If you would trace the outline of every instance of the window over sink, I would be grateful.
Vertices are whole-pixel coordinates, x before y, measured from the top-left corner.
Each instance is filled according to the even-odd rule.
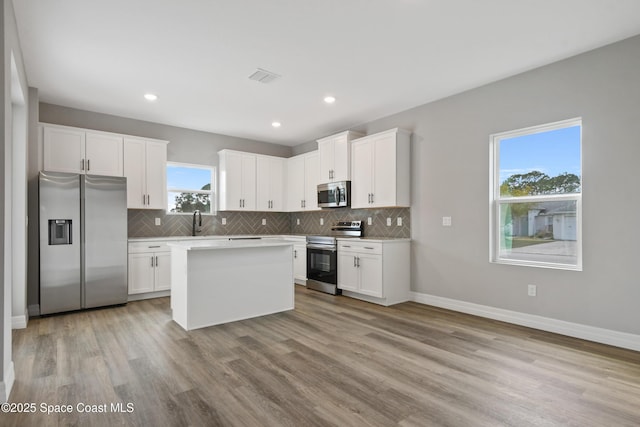
[[[216,211],[215,182],[215,168],[211,166],[171,162],[167,162],[167,198],[168,204],[167,209],[167,213],[172,214],[190,214],[197,210],[204,214],[211,214],[215,215]]]

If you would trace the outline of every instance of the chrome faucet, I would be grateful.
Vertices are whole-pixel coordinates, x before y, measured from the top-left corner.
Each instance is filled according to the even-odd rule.
[[[200,231],[200,229],[196,230],[196,214],[198,217],[198,227],[202,227],[202,218],[201,214],[199,210],[195,210],[193,213],[192,226],[192,236],[196,236],[196,231]]]

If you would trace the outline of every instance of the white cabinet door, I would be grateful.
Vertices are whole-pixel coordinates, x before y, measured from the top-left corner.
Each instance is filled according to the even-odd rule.
[[[49,171],[75,173],[84,173],[85,143],[85,131],[77,129],[51,127],[45,126],[43,130],[43,144],[44,170]]]
[[[127,207],[131,209],[166,209],[166,159],[167,155],[166,142],[132,138],[124,138],[124,174],[127,178]]]
[[[332,182],[334,159],[334,148],[335,146],[333,140],[326,140],[322,141],[318,141],[319,163],[319,183],[327,183]]]
[[[127,207],[131,209],[137,209],[146,208],[146,187],[145,176],[146,172],[145,159],[145,149],[146,145],[145,141],[126,138],[124,144],[124,175],[127,179]]]
[[[373,180],[372,175],[372,168],[374,151],[372,141],[362,141],[360,142],[355,142],[352,146],[353,153],[352,172],[351,199],[352,208],[366,208],[371,207],[371,202],[373,190],[372,185]]]
[[[305,156],[297,156],[287,160],[287,190],[286,194],[287,206],[287,211],[300,211],[304,209],[305,189]]]
[[[166,163],[167,159],[167,148],[165,142],[146,141],[145,176],[147,200],[147,209],[167,209]]]
[[[219,151],[220,163],[220,210],[256,210],[256,155],[228,150]]]
[[[349,252],[339,252],[338,259],[338,288],[345,290],[357,292],[358,291],[359,273],[357,265],[357,253]]]
[[[304,210],[318,210],[317,199],[317,186],[320,182],[319,177],[319,155],[317,151],[305,156],[304,184],[305,188],[304,193]]]
[[[284,206],[283,199],[284,171],[284,159],[280,158],[265,156],[257,156],[256,162],[257,200],[257,210],[262,211],[282,211]]]
[[[333,166],[332,181],[336,182],[349,180],[351,179],[350,166],[351,168],[350,162],[351,156],[349,139],[346,137],[337,138],[334,142],[333,157]]]
[[[372,162],[372,204],[374,207],[385,206],[397,206],[397,176],[396,171],[397,167],[406,167],[397,165],[396,158],[396,134],[386,134],[372,141],[374,152]]]
[[[307,279],[306,248],[306,244],[294,244],[294,278],[301,281],[305,281]]]
[[[359,274],[359,287],[358,292],[364,294],[381,298],[384,297],[383,291],[382,270],[382,255],[363,253],[358,253],[357,256],[358,257],[357,262]]]
[[[155,262],[154,281],[155,284],[154,289],[155,291],[170,290],[171,288],[171,252],[159,252],[154,254],[155,258]]]
[[[123,176],[123,136],[104,133],[96,133],[86,132],[85,149],[85,155],[86,165],[85,170],[87,174],[110,176]]]
[[[152,253],[134,253],[128,255],[128,294],[134,294],[152,292],[154,291],[154,259]]]

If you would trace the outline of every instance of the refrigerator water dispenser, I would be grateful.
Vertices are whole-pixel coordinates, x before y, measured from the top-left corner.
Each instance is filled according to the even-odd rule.
[[[49,245],[72,245],[72,219],[49,219]]]

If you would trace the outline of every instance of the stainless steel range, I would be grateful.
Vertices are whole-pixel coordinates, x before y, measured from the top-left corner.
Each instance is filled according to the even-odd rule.
[[[363,237],[363,221],[339,221],[331,226],[331,236],[307,236],[307,288],[335,295],[342,293],[337,286],[338,267],[337,244],[337,237]]]

